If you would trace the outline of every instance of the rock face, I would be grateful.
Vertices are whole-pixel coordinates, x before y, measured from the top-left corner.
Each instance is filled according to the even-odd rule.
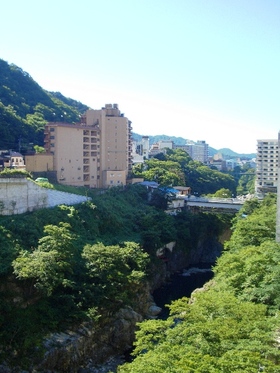
[[[191,250],[190,257],[190,265],[194,265],[198,263],[215,263],[216,259],[220,256],[223,249],[223,245],[221,243],[214,239],[208,239],[207,241],[205,240],[201,240],[198,244],[196,250]]]
[[[230,229],[224,231],[220,237],[206,237],[201,239],[198,244],[197,247],[192,249],[190,253],[190,265],[194,265],[198,263],[215,263],[217,258],[221,255],[223,248],[224,242],[230,238],[231,233]]]
[[[159,249],[157,253],[159,258],[163,259],[164,268],[158,267],[157,276],[155,277],[157,280],[156,284],[160,284],[163,280],[163,276],[168,277],[169,274],[183,269],[184,268],[197,265],[199,263],[215,263],[217,258],[221,255],[223,248],[224,242],[230,238],[231,233],[230,229],[224,231],[220,237],[210,236],[201,237],[196,247],[194,247],[189,251],[181,251],[175,248],[171,250],[170,249],[167,244],[164,248]],[[154,286],[155,289],[158,286]]]
[[[67,373],[76,372],[80,369],[84,369],[85,372],[95,371],[86,367],[101,364],[107,360],[122,353],[127,350],[131,349],[133,344],[137,327],[137,323],[143,321],[144,318],[154,318],[162,309],[156,306],[149,292],[149,288],[145,287],[138,298],[138,303],[136,306],[137,311],[130,307],[121,308],[115,315],[106,318],[98,327],[90,322],[82,324],[75,330],[67,331],[63,333],[57,333],[50,336],[46,339],[44,344],[47,351],[42,361],[34,367],[34,371],[68,372]]]
[[[69,331],[62,333],[51,335],[45,342],[45,346],[47,351],[42,362],[35,367],[35,370],[41,371],[64,372],[77,372],[79,368],[84,367],[90,362],[93,364],[99,364],[105,361],[110,357],[119,354],[132,347],[136,323],[143,320],[142,316],[130,308],[126,308],[120,310],[114,317],[101,327],[97,327],[90,323],[84,323],[76,330]]]

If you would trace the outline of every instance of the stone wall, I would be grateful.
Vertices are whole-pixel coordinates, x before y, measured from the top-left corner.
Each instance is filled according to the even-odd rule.
[[[12,178],[0,178],[0,215],[9,215],[20,214],[36,210],[42,208],[47,208],[56,206],[61,204],[72,205],[84,202],[90,199],[88,197],[44,188],[40,186],[32,181],[25,178],[17,177]]]

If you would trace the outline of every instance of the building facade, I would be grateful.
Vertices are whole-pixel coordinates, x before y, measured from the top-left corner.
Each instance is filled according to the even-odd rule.
[[[270,192],[277,192],[278,167],[278,139],[263,139],[257,141],[256,171],[255,193],[262,194]]]
[[[145,160],[147,160],[149,157],[149,137],[147,136],[142,136],[141,141],[133,141],[132,144],[132,151],[133,165],[138,164],[143,164]]]
[[[16,169],[25,170],[25,165],[23,157],[24,156],[20,153],[9,150],[0,150],[0,170],[4,168],[11,168]]]
[[[108,104],[99,110],[88,109],[81,119],[81,123],[74,124],[51,122],[46,125],[45,130],[45,147],[47,154],[53,155],[53,165],[54,169],[57,173],[58,182],[65,185],[82,186],[93,188],[107,188],[111,186],[116,186],[125,185],[128,177],[132,168],[131,144],[132,142],[132,132],[131,122],[120,111],[117,104]]]
[[[209,164],[209,145],[203,140],[199,140],[195,143],[191,143],[183,145],[176,145],[175,148],[178,149],[178,148],[183,150],[187,152],[193,160],[195,160],[201,162],[205,164]]]

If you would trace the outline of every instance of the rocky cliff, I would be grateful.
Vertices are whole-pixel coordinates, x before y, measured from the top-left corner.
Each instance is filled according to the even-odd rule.
[[[107,372],[112,371],[112,365],[107,365],[108,361],[116,360],[118,364],[121,362],[119,358],[124,352],[132,348],[137,324],[144,319],[156,317],[161,309],[155,304],[151,294],[153,290],[161,285],[171,273],[182,269],[199,262],[214,263],[216,259],[221,253],[223,246],[223,242],[231,233],[227,231],[218,239],[201,238],[197,247],[188,253],[182,251],[176,250],[176,243],[174,242],[167,245],[157,252],[159,259],[157,265],[154,266],[150,282],[145,284],[136,294],[131,307],[124,306],[116,314],[106,314],[106,309],[102,317],[102,321],[97,323],[87,322],[60,333],[56,333],[46,336],[44,343],[45,355],[37,361],[34,361],[30,371],[39,372],[50,372],[54,373],[67,372]],[[2,365],[0,368],[0,372],[17,372]],[[105,364],[101,370],[100,364]]]
[[[44,340],[44,345],[46,352],[41,362],[34,366],[35,371],[58,372],[73,373],[83,369],[84,372],[94,372],[94,367],[122,354],[126,351],[132,348],[137,323],[148,318],[154,318],[161,310],[154,302],[149,289],[149,284],[145,285],[136,297],[134,308],[130,307],[121,308],[115,315],[103,315],[101,323],[97,324],[87,322],[80,325],[75,329],[50,335]]]

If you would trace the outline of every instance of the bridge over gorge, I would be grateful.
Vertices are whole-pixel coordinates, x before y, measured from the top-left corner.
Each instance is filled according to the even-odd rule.
[[[184,196],[185,204],[190,210],[195,211],[207,211],[218,212],[231,213],[235,213],[240,210],[243,205],[245,201],[238,198],[213,198],[201,197],[189,196],[191,197]]]

